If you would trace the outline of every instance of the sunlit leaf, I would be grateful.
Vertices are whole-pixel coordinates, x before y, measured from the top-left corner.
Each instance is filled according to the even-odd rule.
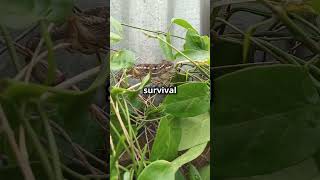
[[[120,51],[113,53],[110,58],[110,64],[111,70],[115,71],[116,70],[124,69],[125,68],[129,68],[133,66],[135,61],[135,56],[133,52],[126,50],[120,50]]]
[[[188,176],[189,174],[189,180],[202,180],[202,177],[201,177],[199,172],[196,167],[191,164],[189,164],[189,171]]]
[[[160,38],[163,40],[159,40],[159,43],[163,53],[164,53],[166,59],[169,60],[174,60],[174,56],[172,50],[172,48],[167,44],[167,43],[172,44],[171,43],[171,41],[170,36],[166,36],[166,37],[163,35],[159,35],[159,39]],[[166,41],[164,42],[162,41]],[[166,42],[167,42],[166,44],[165,42]]]
[[[154,161],[145,168],[140,175],[139,174],[138,180],[175,180],[175,175],[178,169],[183,165],[193,160],[199,156],[200,156],[206,146],[206,143],[199,145],[192,148],[174,160],[174,161],[170,162],[163,160]]]
[[[166,112],[175,116],[176,117],[191,117],[199,115],[208,112],[210,107],[210,95],[209,88],[206,83],[186,83],[188,84],[184,84],[177,87],[177,94],[171,94],[166,97],[163,103]]]
[[[189,49],[181,52],[186,55],[186,56],[190,58],[194,61],[208,61],[210,58],[210,52],[205,50],[199,50]],[[176,56],[176,59],[180,61],[184,60],[188,60],[185,57],[178,53]]]
[[[171,23],[177,24],[178,25],[188,30],[188,29],[192,29],[193,30],[197,33],[199,34],[195,28],[187,21],[183,19],[179,18],[173,18],[171,21]]]
[[[179,128],[181,132],[181,138],[179,146],[179,151],[185,150],[197,145],[210,141],[210,117],[209,113],[205,113],[198,116],[192,117],[175,119],[179,125]]]
[[[160,160],[160,159],[169,161],[174,159],[177,156],[179,143],[180,141],[181,134],[181,130],[177,122],[175,119],[168,117],[162,117],[160,121],[155,140],[152,148],[151,155],[151,161]]]

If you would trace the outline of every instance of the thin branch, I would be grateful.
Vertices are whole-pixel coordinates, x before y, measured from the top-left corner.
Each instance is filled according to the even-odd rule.
[[[121,23],[121,25],[132,28],[148,32],[152,32],[153,33],[167,35],[167,33],[161,31],[157,31],[143,28],[131,25],[125,24],[126,23]],[[184,38],[179,36],[173,35],[170,34],[171,37],[174,37],[180,39],[186,39]]]
[[[5,114],[1,105],[0,103],[0,121],[4,132],[7,136],[8,137],[8,141],[16,158],[17,162],[21,169],[22,173],[26,180],[35,180],[32,170],[25,156],[22,156],[22,154],[16,142],[14,133],[10,126],[7,118]]]
[[[37,60],[38,56],[39,52],[40,53],[42,45],[44,41],[44,38],[41,38],[39,43],[38,44],[38,45],[33,55],[28,67],[24,81],[25,80],[27,82],[28,82],[31,76],[31,74],[33,67],[36,63],[35,61]],[[48,28],[49,33],[53,27],[53,25],[51,25]],[[48,50],[47,52],[48,56],[50,53]]]
[[[75,76],[55,86],[55,87],[60,88],[66,89],[69,88],[74,85],[81,81],[97,74],[98,74],[101,68],[102,67],[98,66],[97,67],[90,69]]]
[[[6,28],[7,27],[5,27],[1,25],[0,26],[0,30],[5,40],[6,44],[9,49],[9,53],[11,57],[11,61],[12,60],[14,65],[15,65],[16,70],[19,72],[19,70],[20,70],[22,66],[19,62],[19,58],[18,58],[16,50],[12,40],[10,34]]]
[[[53,162],[53,166],[55,173],[56,180],[62,180],[64,179],[62,173],[60,165],[60,161],[59,154],[55,138],[51,127],[49,123],[49,120],[41,104],[39,102],[38,107],[38,109],[39,113],[44,125],[48,140],[49,144],[49,148],[52,155]]]
[[[36,29],[38,25],[35,25],[33,26],[20,34],[18,37],[14,39],[14,42],[13,42],[16,47],[18,48],[20,48],[16,46],[20,44],[16,43],[18,42],[31,32],[35,29]],[[2,47],[4,48],[0,49],[0,55],[7,50],[7,47]]]
[[[21,70],[18,74],[19,75],[16,75],[14,79],[17,80],[19,80],[23,78],[26,73],[28,69],[33,69],[31,68],[41,60],[47,56],[48,52],[49,51],[46,51],[42,53],[33,60],[33,63],[32,61]],[[53,50],[56,50],[61,48],[65,48],[70,46],[70,43],[62,43],[60,44],[59,44],[53,47]]]
[[[287,26],[288,30],[307,46],[313,53],[318,54],[320,53],[320,47],[318,43],[311,38],[310,38],[308,34],[303,31],[305,30],[302,29],[291,20],[285,10],[282,8],[281,7],[272,5],[269,1],[265,0],[258,0],[261,2],[269,8],[272,12],[276,14],[278,18],[282,21],[283,24]]]
[[[55,177],[52,168],[50,161],[49,161],[47,153],[40,141],[37,134],[36,133],[32,127],[29,121],[29,120],[22,116],[21,112],[20,115],[20,117],[22,120],[28,134],[34,147],[37,152],[40,159],[41,164],[43,165],[44,169],[46,172],[49,179],[50,180],[54,180]]]
[[[55,79],[55,74],[57,67],[56,63],[53,56],[53,42],[52,42],[50,34],[47,26],[45,21],[43,20],[39,23],[41,24],[42,36],[47,47],[48,55],[47,57],[48,67],[46,82],[44,82],[48,85],[54,84],[53,83]],[[48,26],[50,27],[53,26],[52,24]]]

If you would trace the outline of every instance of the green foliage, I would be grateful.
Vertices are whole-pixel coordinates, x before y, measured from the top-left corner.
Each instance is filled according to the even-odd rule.
[[[167,96],[163,103],[166,112],[173,115],[173,116],[181,118],[185,117],[189,117],[196,116],[209,111],[210,103],[210,101],[209,88],[206,83],[187,83],[189,84],[185,84],[178,86],[177,90],[177,94]]]
[[[204,167],[199,170],[200,175],[202,179],[203,180],[211,180],[210,177],[210,165],[208,165]]]
[[[110,40],[111,44],[114,44],[122,40],[122,35],[123,31],[121,23],[111,16],[110,19],[111,26],[109,27],[111,27],[110,32]]]
[[[196,167],[191,164],[189,166],[189,172],[188,176],[189,174],[189,179],[192,180],[202,180],[202,177],[201,177],[199,172]]]
[[[212,113],[214,121],[213,134],[216,138],[213,142],[213,152],[215,160],[213,176],[218,179],[224,179],[230,177],[248,177],[276,172],[300,163],[306,159],[312,158],[316,160],[316,166],[319,167],[319,162],[317,156],[320,147],[317,141],[319,137],[319,118],[320,113],[319,104],[319,56],[320,51],[319,44],[314,38],[319,35],[318,19],[319,15],[319,1],[315,0],[295,1],[261,0],[253,3],[253,7],[263,5],[267,10],[263,8],[255,9],[239,2],[225,2],[221,7],[213,9],[218,12],[213,17],[212,34],[214,34],[214,45],[212,49],[214,75],[214,97]],[[244,28],[230,21],[236,13],[232,13],[227,18],[221,16],[224,6],[236,3],[252,16],[261,16],[264,21],[257,21]],[[309,57],[290,50],[293,46],[292,42],[305,44],[298,47],[299,52],[312,52]],[[283,173],[282,180],[290,177]],[[235,8],[229,8],[230,12],[237,12]],[[284,49],[283,44],[290,45]],[[273,63],[282,65],[269,65]],[[270,180],[275,176],[270,175]],[[285,38],[291,36],[290,40]],[[234,32],[230,33],[229,28]],[[313,179],[308,177],[303,179]],[[285,31],[289,33],[282,34]],[[281,24],[281,28],[277,24]]]
[[[121,50],[111,54],[110,59],[110,66],[112,71],[117,71],[123,69],[127,69],[133,66],[135,61],[135,54],[132,52],[128,50]],[[110,17],[111,28],[110,31],[110,43],[113,44],[119,43],[123,38],[122,36],[123,32],[123,28],[120,22],[115,19],[116,18]]]
[[[115,127],[111,133],[112,139],[115,144],[120,144],[119,140],[116,136],[126,136],[123,151],[127,153],[133,161],[126,168],[130,169],[123,172],[118,172],[117,178],[122,174],[124,178],[128,179],[134,177],[141,180],[154,179],[185,179],[179,170],[181,166],[200,156],[209,140],[209,129],[210,125],[209,116],[210,95],[209,92],[208,79],[197,78],[197,81],[189,77],[186,72],[179,75],[185,77],[177,88],[177,94],[167,95],[163,101],[158,105],[153,104],[154,97],[150,97],[146,99],[141,98],[141,90],[152,82],[152,78],[149,74],[145,77],[139,83],[134,85],[130,84],[130,78],[126,77],[126,69],[132,67],[128,63],[132,59],[123,55],[116,58],[111,57],[111,66],[112,70],[119,70],[123,73],[121,80],[116,80],[115,84],[111,89],[111,95],[114,105],[111,110],[111,121]],[[171,35],[170,28],[166,36],[147,32],[143,32],[149,37],[157,39],[162,50],[166,60],[190,60],[187,64],[197,75],[202,74],[197,68],[208,68],[209,58],[209,47],[210,41],[207,36],[202,36],[186,21],[182,19],[173,19],[171,23],[182,27],[195,34],[186,34],[186,44],[181,52],[171,44]],[[135,145],[129,141],[135,142],[140,140],[137,137],[146,136],[140,132],[147,132],[151,124],[149,121],[157,124],[156,132],[152,147],[148,151],[148,144]],[[149,158],[136,161],[134,157],[139,156],[145,157],[148,153]],[[187,151],[183,154],[179,156],[179,151]],[[114,62],[124,62],[122,63],[114,64]],[[116,52],[122,52],[125,50],[120,50]],[[145,116],[140,116],[142,112]],[[137,131],[133,130],[136,126]],[[199,131],[204,133],[195,133]],[[172,53],[176,50],[176,54]]]
[[[183,165],[191,161],[197,157],[202,153],[206,146],[206,143],[194,147],[190,149],[185,153],[177,158],[171,162],[170,162],[163,160],[158,160],[153,162],[145,168],[141,174],[139,175],[138,180],[152,180],[150,179],[157,180],[162,180],[164,179],[169,180],[173,180],[175,179],[175,175],[178,169]]]
[[[183,19],[179,18],[173,18],[171,21],[172,24],[176,24],[186,29],[190,29],[196,31],[197,33],[197,31],[190,23]]]
[[[159,43],[162,50],[167,60],[174,60],[174,56],[172,50],[172,48],[167,44],[171,44],[171,39],[170,34],[167,34],[166,38],[164,35],[159,35],[159,38],[162,40],[159,40]]]
[[[175,119],[168,117],[162,117],[160,121],[156,136],[155,141],[152,148],[151,155],[151,161],[159,160],[159,159],[168,161],[172,160],[177,156],[178,152],[178,148],[181,136],[181,129],[177,123],[178,123]]]
[[[158,35],[157,38],[159,39],[159,43],[162,50],[167,60],[186,60],[186,58],[183,54],[187,56],[193,60],[194,61],[208,61],[210,58],[210,38],[207,36],[201,36],[199,33],[190,23],[183,19],[177,18],[172,18],[170,27],[174,24],[178,25],[187,30],[187,32],[184,39],[185,39],[185,44],[184,42],[183,50],[180,51],[184,54],[179,53],[178,51],[174,56],[173,52],[173,48],[171,44],[171,37],[170,28],[166,36],[164,39],[164,35]],[[151,36],[152,38],[152,35],[148,35]],[[177,51],[176,48],[175,51]]]
[[[47,19],[52,22],[60,22],[64,20],[71,14],[73,6],[73,0],[27,0],[21,1],[15,0],[13,1],[5,0],[0,2],[0,24],[4,25],[11,28],[18,29],[24,28],[29,26],[33,24],[42,19]]]
[[[176,120],[179,125],[180,130],[181,128],[181,139],[180,141],[178,150],[180,151],[188,149],[196,145],[211,141],[210,140],[210,117],[209,113],[205,113],[197,116],[191,117],[180,118],[176,119]]]
[[[320,102],[318,93],[307,73],[303,68],[291,65],[275,65],[273,66],[249,68],[217,78],[214,82],[216,86],[215,92],[216,97],[214,105],[214,112],[215,126],[213,130],[215,137],[219,137],[219,141],[214,141],[214,151],[216,162],[215,168],[216,170],[215,174],[221,176],[249,176],[266,173],[290,166],[308,157],[316,152],[320,145],[316,141],[320,138],[319,123],[320,110],[318,106]],[[300,147],[298,150],[294,147]]]
[[[320,11],[320,2],[316,0],[311,0],[311,6],[315,11],[319,13]]]
[[[125,69],[129,68],[133,66],[135,61],[135,56],[133,52],[126,50],[120,50],[120,51],[113,53],[110,58],[110,64],[111,70],[116,71],[116,70]]]
[[[210,60],[210,52],[205,50],[197,50],[193,49],[189,49],[181,52],[183,52],[183,54],[184,54],[192,59],[192,60],[197,61],[206,61]],[[180,54],[176,54],[176,57],[175,58],[180,61],[185,60],[186,60],[186,58]]]

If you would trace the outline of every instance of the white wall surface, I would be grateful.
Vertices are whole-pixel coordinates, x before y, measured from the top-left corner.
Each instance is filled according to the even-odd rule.
[[[210,22],[209,19],[210,5],[209,0],[111,0],[111,10],[110,14],[122,23],[157,31],[161,31],[166,32],[172,18],[182,18],[188,21],[203,34],[209,34],[209,26]],[[164,59],[157,40],[148,38],[140,31],[132,28],[124,27],[124,39],[120,44],[115,46],[114,48],[123,48],[128,49],[136,53],[136,56],[140,58],[136,63],[157,63]],[[185,31],[178,27],[173,29],[173,34],[184,37]],[[173,38],[173,44],[180,48],[183,41]]]

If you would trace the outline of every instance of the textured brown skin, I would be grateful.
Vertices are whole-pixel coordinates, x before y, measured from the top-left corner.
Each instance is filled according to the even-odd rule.
[[[107,48],[109,34],[108,29],[109,24],[108,11],[107,7],[98,7],[92,9],[86,10],[81,13],[73,13],[67,20],[64,24],[58,26],[54,26],[50,34],[53,42],[57,42],[61,41],[64,42],[72,44],[68,49],[71,53],[75,51],[86,54],[95,54],[101,49]],[[48,67],[47,62],[41,60],[34,68],[32,72],[33,76],[40,82],[44,82],[46,78],[47,69]],[[33,52],[37,47],[40,40],[40,35],[32,37],[25,46]],[[58,84],[65,80],[64,74],[57,70],[56,75],[56,79],[53,85]],[[25,61],[30,62],[31,57],[27,57]]]
[[[56,32],[58,34],[64,34],[63,32],[67,31],[66,36],[66,41],[72,44],[70,49],[79,51],[85,54],[93,54],[97,52],[101,48],[106,48],[109,34],[108,32],[109,20],[107,17],[108,12],[106,7],[100,7],[102,8],[97,8],[86,11],[80,14],[74,14],[70,17],[69,17],[67,22],[66,31],[64,28]]]
[[[108,41],[109,32],[108,31],[109,21],[108,14],[108,9],[105,7],[96,7],[98,8],[89,9],[84,11],[80,13],[74,13],[68,17],[65,23],[58,26],[54,26],[51,32],[51,37],[52,41],[57,42],[62,41],[67,43],[71,43],[70,51],[77,51],[86,54],[93,54],[97,52],[101,48],[106,48]],[[30,49],[34,51],[36,48],[40,40],[40,35],[31,38],[26,45]]]
[[[155,77],[168,72],[172,70],[174,64],[168,61],[163,60],[160,64],[141,64],[137,65],[127,72],[135,78],[140,78],[146,76],[149,72],[153,78],[154,77]]]

